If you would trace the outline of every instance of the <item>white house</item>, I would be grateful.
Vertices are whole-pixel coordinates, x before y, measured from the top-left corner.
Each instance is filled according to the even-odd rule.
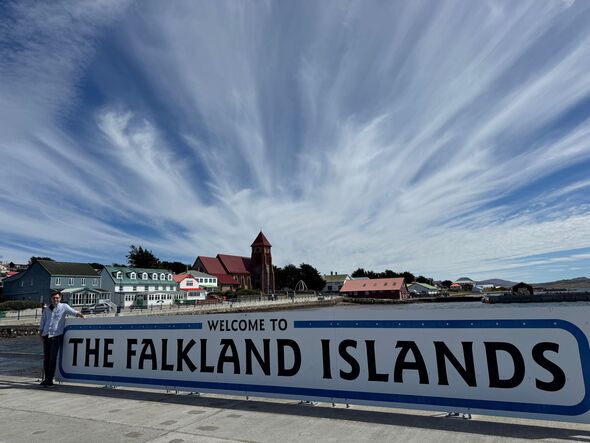
[[[101,276],[103,288],[112,293],[112,301],[119,306],[124,307],[136,306],[167,305],[171,305],[180,295],[177,289],[177,283],[174,281],[172,272],[162,269],[155,269],[107,266],[101,272]]]
[[[343,286],[345,281],[352,279],[348,274],[338,274],[331,272],[330,275],[323,275],[323,279],[327,282],[322,292],[332,292],[336,293],[340,291]]]
[[[191,273],[187,273],[173,275],[173,278],[178,285],[180,295],[179,299],[183,302],[192,302],[206,299],[207,293],[206,288],[201,288],[197,280]]]
[[[213,292],[218,290],[218,279],[216,276],[195,270],[188,270],[187,273],[193,276],[200,287],[205,289],[208,293]]]

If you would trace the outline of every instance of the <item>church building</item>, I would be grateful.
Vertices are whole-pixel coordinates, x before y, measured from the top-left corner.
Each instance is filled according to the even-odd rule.
[[[221,289],[235,289],[239,288],[259,290],[264,293],[273,293],[275,289],[274,271],[273,269],[271,251],[271,244],[261,231],[251,245],[251,256],[247,257],[224,254],[219,254],[215,257],[198,256],[193,265],[193,269],[212,275],[218,278],[218,282]]]

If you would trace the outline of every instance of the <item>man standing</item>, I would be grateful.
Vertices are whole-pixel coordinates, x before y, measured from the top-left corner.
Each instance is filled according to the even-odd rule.
[[[57,360],[63,341],[63,337],[65,322],[65,317],[68,315],[84,318],[84,315],[75,310],[65,303],[60,303],[61,297],[61,293],[54,293],[51,298],[51,304],[43,309],[39,330],[43,341],[44,359],[44,375],[43,380],[40,385],[46,387],[52,387],[56,368]]]

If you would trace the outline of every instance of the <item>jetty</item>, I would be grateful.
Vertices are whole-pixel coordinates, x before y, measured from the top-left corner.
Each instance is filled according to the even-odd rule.
[[[99,385],[61,384],[52,389],[37,387],[38,378],[0,375],[1,402],[0,407],[0,431],[3,441],[18,443],[49,441],[72,443],[95,441],[157,442],[174,443],[199,441],[218,442],[282,442],[287,443],[318,442],[428,442],[432,441],[460,443],[544,440],[569,442],[590,440],[590,425],[474,415],[471,420],[448,416],[443,412],[423,411],[325,403],[302,403],[297,400],[279,400],[211,394],[178,393],[174,391],[123,388],[109,389]]]
[[[590,301],[590,292],[575,292],[549,292],[530,294],[519,294],[509,293],[494,295],[489,295],[482,297],[482,302],[491,304],[504,303],[542,303],[565,302],[586,302]]]

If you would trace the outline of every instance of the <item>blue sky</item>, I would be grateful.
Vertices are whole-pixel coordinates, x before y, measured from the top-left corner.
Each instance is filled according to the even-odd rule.
[[[323,272],[351,272],[357,268],[405,270],[438,278],[502,278],[539,282],[590,274],[590,2],[579,1],[232,1],[127,2],[95,0],[87,2],[3,2],[0,8],[0,254],[2,260],[25,261],[32,255],[47,255],[59,260],[123,262],[130,244],[144,245],[162,259],[192,262],[197,255],[249,254],[249,246],[261,227],[273,245],[275,264],[308,262]]]

